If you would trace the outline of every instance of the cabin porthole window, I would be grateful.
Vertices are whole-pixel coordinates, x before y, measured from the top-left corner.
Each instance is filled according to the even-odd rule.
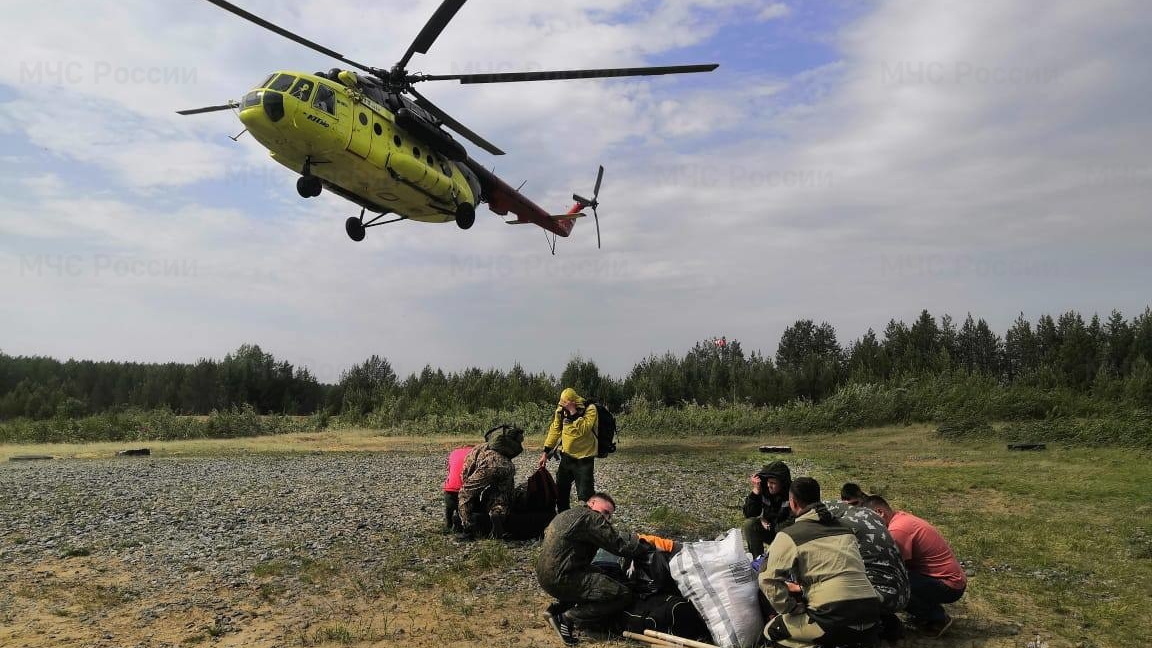
[[[421,153],[419,148],[417,147],[413,147],[412,152],[413,152],[413,156],[419,160],[421,156]]]
[[[394,143],[396,147],[401,147],[402,145],[402,141],[399,135],[394,135],[393,140]]]
[[[365,113],[361,112],[360,114],[359,112],[359,120],[361,124],[366,126],[368,123],[368,119]]]
[[[380,136],[382,133],[382,128],[380,124],[381,123],[375,123],[373,127],[375,135]]]

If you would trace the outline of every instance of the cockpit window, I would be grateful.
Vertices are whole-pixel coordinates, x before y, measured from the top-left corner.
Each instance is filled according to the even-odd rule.
[[[313,106],[330,114],[335,114],[335,93],[327,86],[321,83],[316,93],[316,97]]]
[[[287,74],[279,74],[271,83],[268,87],[273,90],[281,92],[286,92],[296,79],[295,76]]]
[[[262,88],[267,87],[269,83],[276,75],[274,73],[267,76],[256,88]]]
[[[313,84],[311,80],[304,78],[300,78],[293,86],[290,92],[291,95],[300,100],[306,102],[309,100],[312,92]]]

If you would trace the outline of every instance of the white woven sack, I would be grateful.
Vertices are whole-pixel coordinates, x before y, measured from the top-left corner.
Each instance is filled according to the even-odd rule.
[[[721,540],[685,543],[682,549],[670,562],[671,573],[683,596],[692,602],[705,621],[716,645],[722,648],[751,648],[762,633],[764,621],[757,602],[758,585],[756,577],[744,548],[745,544],[741,529],[731,529]]]

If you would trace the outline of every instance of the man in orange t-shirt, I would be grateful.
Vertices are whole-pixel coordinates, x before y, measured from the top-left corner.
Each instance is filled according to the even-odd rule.
[[[966,575],[948,542],[931,523],[904,511],[894,511],[883,497],[873,496],[865,500],[864,505],[873,510],[883,519],[899,550],[907,568],[911,587],[911,597],[906,609],[923,633],[933,636],[941,636],[953,622],[951,618],[944,610],[941,604],[959,601],[966,588]]]

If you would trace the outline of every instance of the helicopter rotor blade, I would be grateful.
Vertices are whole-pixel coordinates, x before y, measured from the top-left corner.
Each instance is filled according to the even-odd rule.
[[[527,72],[443,75],[413,75],[410,81],[457,80],[462,84],[495,83],[576,79],[603,78],[637,76],[650,76],[674,74],[709,72],[717,68],[720,64],[701,64],[699,65],[668,66],[598,69],[560,70]]]
[[[574,201],[582,206],[587,206],[592,205],[593,201],[574,193],[572,197]]]
[[[442,122],[447,127],[482,149],[493,155],[505,155],[503,151],[480,136],[453,118],[422,95],[411,88],[408,92],[414,97],[417,105],[430,113]]]
[[[597,177],[594,187],[593,196],[593,202],[596,203],[597,199],[604,173],[604,167],[600,164]]]
[[[176,112],[181,115],[193,115],[213,112],[233,109],[239,106],[238,102],[230,101],[229,103],[221,105],[181,110]]]
[[[467,0],[444,0],[421,30],[397,65],[400,69],[404,69],[414,53],[425,54]]]
[[[375,74],[378,70],[346,58],[341,54],[312,41],[304,38],[290,31],[245,10],[225,0],[207,0],[208,2],[275,33],[304,46],[370,73]]]
[[[598,213],[595,207],[592,208],[597,235],[597,246],[599,250],[601,247],[601,240],[600,229],[598,219]]]

